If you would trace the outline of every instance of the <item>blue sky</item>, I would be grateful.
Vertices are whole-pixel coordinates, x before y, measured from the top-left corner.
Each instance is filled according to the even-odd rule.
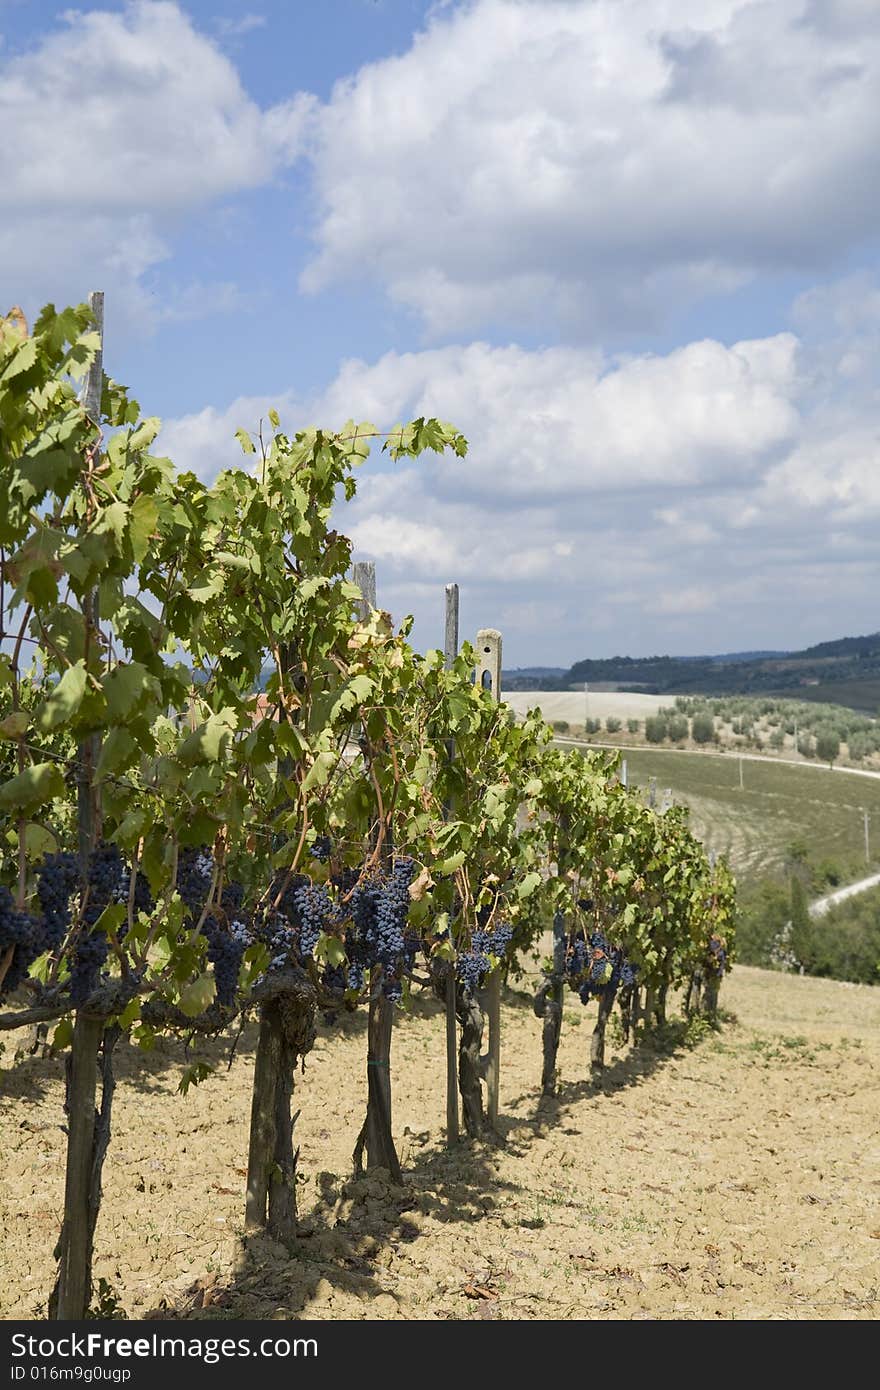
[[[166,452],[206,476],[237,458],[232,432],[277,404],[288,427],[366,417],[383,426],[427,410],[455,421],[472,441],[469,459],[395,468],[371,459],[358,499],[340,521],[378,570],[380,599],[399,617],[412,610],[420,645],[439,642],[444,583],[459,580],[464,634],[486,624],[503,628],[506,664],[564,664],[587,655],[791,647],[876,627],[880,442],[878,235],[880,204],[880,14],[873,0],[333,0],[322,3],[107,3],[70,10],[39,0],[0,0],[0,166],[5,194],[0,240],[0,307],[80,300],[93,287],[107,293],[107,364],[163,422]]]

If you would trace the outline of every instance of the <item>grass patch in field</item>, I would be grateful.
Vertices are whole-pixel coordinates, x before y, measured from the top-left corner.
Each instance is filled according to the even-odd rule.
[[[757,1035],[746,1044],[746,1051],[753,1055],[755,1061],[767,1066],[773,1066],[792,1062],[812,1064],[816,1062],[818,1052],[831,1050],[831,1043],[816,1041],[811,1042],[803,1035]]]

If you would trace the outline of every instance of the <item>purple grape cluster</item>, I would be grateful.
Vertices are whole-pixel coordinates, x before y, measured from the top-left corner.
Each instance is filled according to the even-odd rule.
[[[399,1003],[403,996],[403,979],[401,975],[395,968],[386,966],[383,972],[383,980],[382,989],[384,997],[391,1003]]]
[[[270,952],[270,970],[280,971],[288,967],[298,959],[299,930],[290,924],[289,918],[277,913],[268,915],[263,921],[258,935]]]
[[[82,1005],[96,987],[109,950],[109,944],[105,933],[93,930],[103,911],[117,900],[126,867],[118,846],[101,840],[94,847],[89,860],[85,898],[80,932],[74,943],[71,955],[70,993],[72,1002],[77,1006]]]
[[[513,928],[509,923],[499,922],[491,932],[481,927],[474,931],[469,949],[459,953],[456,967],[458,980],[465,992],[473,993],[481,987],[492,964],[490,957],[503,959],[507,953],[513,937]]]
[[[329,860],[332,850],[332,843],[331,838],[327,835],[321,835],[316,838],[310,848],[311,855],[320,862],[325,862]]]
[[[300,924],[300,952],[303,957],[312,957],[319,939],[329,924],[333,911],[333,905],[325,885],[308,882],[296,890],[295,902]]]
[[[135,913],[139,912],[150,913],[154,907],[154,903],[149,883],[145,875],[138,871],[136,875],[133,908]],[[125,865],[116,889],[114,900],[118,903],[128,904],[131,882],[131,869]],[[123,934],[124,927],[119,934]]]
[[[583,1004],[587,1004],[591,998],[601,995],[615,994],[620,986],[634,984],[637,970],[627,959],[621,948],[611,945],[601,931],[593,931],[588,940],[580,929],[568,943],[565,974],[571,987],[576,990]],[[610,977],[608,973],[609,963],[611,967]]]
[[[234,1003],[242,959],[245,951],[252,941],[251,929],[246,920],[234,919],[225,924],[209,913],[201,929],[208,941],[207,956],[214,968],[217,1003],[228,1007]]]
[[[30,966],[41,952],[42,924],[28,913],[18,909],[11,893],[5,885],[0,885],[0,961],[5,960],[8,951],[12,948],[12,956],[4,978],[0,984],[0,998],[16,989],[26,976]]]
[[[568,944],[566,952],[565,965],[565,975],[571,979],[578,979],[584,972],[587,967],[588,957],[588,949],[586,939],[583,931],[578,931]]]
[[[636,982],[638,971],[636,966],[625,957],[621,964],[620,981],[621,987],[626,988],[633,986]]]
[[[321,978],[322,985],[330,994],[343,995],[347,987],[346,978],[346,969],[341,965],[332,966],[326,965]]]
[[[196,848],[186,847],[180,851],[178,858],[176,888],[190,915],[197,918],[201,914],[210,891],[214,867],[213,855],[206,846]]]
[[[724,976],[727,965],[727,953],[725,940],[717,934],[713,933],[709,939],[706,963],[706,968],[708,972],[720,979]]]
[[[419,938],[406,930],[411,901],[409,891],[415,868],[414,862],[409,856],[402,856],[395,860],[390,873],[379,874],[359,880],[348,896],[341,920],[349,915],[352,926],[346,934],[346,946],[352,980],[349,988],[360,988],[367,967],[378,965],[383,968],[383,993],[391,1002],[398,1002],[402,996],[404,976],[411,971],[414,964]]]
[[[331,873],[329,883],[315,883],[307,875],[278,875],[267,896],[274,906],[255,923],[255,936],[266,944],[270,953],[270,969],[281,969],[295,962],[304,964],[311,959],[322,933],[334,934],[342,939],[347,959],[345,965],[323,968],[322,981],[329,993],[361,992],[370,969],[377,965],[383,968],[383,993],[393,1001],[401,999],[404,979],[413,969],[421,937],[406,928],[410,905],[409,888],[415,868],[411,858],[400,856],[388,872],[364,873],[344,866]]]
[[[65,852],[47,855],[36,868],[36,891],[42,914],[42,938],[39,951],[53,951],[58,949],[69,928],[71,920],[71,898],[78,889],[80,882],[79,862],[75,856]]]

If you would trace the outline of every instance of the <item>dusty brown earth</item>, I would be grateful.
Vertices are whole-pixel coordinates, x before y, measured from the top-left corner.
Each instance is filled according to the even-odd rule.
[[[334,1319],[353,1318],[870,1319],[877,1315],[880,1267],[880,990],[736,967],[721,995],[728,1017],[719,1032],[660,1048],[613,1048],[601,1088],[584,1079],[594,1009],[566,1003],[558,1098],[540,1098],[540,1027],[524,994],[509,993],[504,1018],[501,1142],[465,1144],[451,1157],[443,1148],[443,1021],[427,998],[396,1026],[394,1045],[395,1129],[407,1178],[403,1192],[375,1176],[349,1182],[350,1157],[365,1103],[363,1019],[322,1033],[298,1085],[302,1234],[296,1256],[264,1239],[243,1250],[239,1241],[254,1037],[244,1034],[232,1063],[185,1096],[176,1092],[183,1060],[180,1044],[166,1042],[147,1058],[128,1048],[123,1055],[95,1267],[128,1315]],[[28,1057],[14,1066],[9,1034],[0,1069],[0,1311],[3,1317],[43,1317],[61,1211],[64,1145],[60,1062]]]

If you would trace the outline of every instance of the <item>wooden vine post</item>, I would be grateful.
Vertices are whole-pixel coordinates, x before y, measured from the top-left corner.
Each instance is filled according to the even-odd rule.
[[[447,1146],[452,1147],[460,1140],[457,1062],[458,1039],[457,1026],[457,1004],[456,967],[453,961],[447,963],[445,999],[445,1023],[447,1074]],[[458,654],[459,636],[459,586],[452,582],[445,588],[445,632],[444,649],[446,670],[451,668]],[[454,740],[448,739],[447,751],[451,762],[455,749]]]
[[[294,1146],[294,1128],[300,1112],[292,1113],[295,1068],[299,1059],[312,1049],[315,1037],[314,1020],[317,996],[303,969],[295,968],[263,984],[264,1000],[260,1003],[258,1040],[255,1057],[249,1139],[245,1218],[245,1234],[258,1234],[265,1229],[277,1241],[290,1245],[297,1235],[297,1211],[296,1188],[299,1148]],[[286,643],[279,652],[286,682],[294,679],[295,649]],[[279,775],[289,777],[293,770],[292,759],[283,758],[279,765]],[[282,709],[281,719],[297,719]]]
[[[488,1045],[485,1074],[487,1090],[487,1114],[490,1127],[496,1128],[499,1109],[501,1018],[501,969],[495,969],[489,976],[486,988],[488,1031]],[[489,689],[496,700],[501,700],[502,634],[497,629],[482,629],[477,632],[476,646],[477,656],[476,683],[483,688]]]
[[[542,1038],[543,1048],[542,1093],[548,1096],[555,1095],[556,1079],[556,1062],[560,1038],[563,1007],[565,959],[567,942],[566,935],[566,922],[564,913],[558,911],[554,914],[553,927],[553,971],[550,989],[546,993],[543,1003],[543,1023]]]
[[[105,1018],[78,1008],[67,1062],[65,1107],[68,1119],[68,1130],[63,1223],[55,1253],[58,1264],[56,1282],[49,1301],[49,1317],[63,1321],[85,1318],[92,1293],[91,1271],[94,1234],[100,1202],[103,1162],[109,1140],[113,1090],[112,1053],[119,1029],[105,1030]],[[94,775],[100,753],[100,735],[92,734],[79,746],[76,766],[79,852],[82,880],[85,885],[91,853],[100,831],[100,803]],[[84,411],[97,428],[100,424],[103,375],[104,292],[93,291],[88,298],[101,344],[86,374],[81,399]],[[82,604],[85,662],[99,639],[98,594],[96,590],[85,594]],[[102,1100],[100,1114],[95,1108],[101,1055]]]
[[[392,1105],[390,1059],[393,1024],[393,1005],[383,994],[384,969],[377,964],[370,971],[369,989],[367,1077],[368,1097],[366,1117],[355,1148],[353,1158],[355,1173],[361,1171],[363,1151],[366,1147],[366,1167],[387,1169],[394,1183],[402,1183],[402,1173],[392,1134]],[[376,575],[374,562],[357,562],[354,566],[354,581],[361,590],[362,597],[358,604],[360,619],[366,622],[372,609],[376,608]],[[386,863],[394,855],[388,826],[385,843]]]

